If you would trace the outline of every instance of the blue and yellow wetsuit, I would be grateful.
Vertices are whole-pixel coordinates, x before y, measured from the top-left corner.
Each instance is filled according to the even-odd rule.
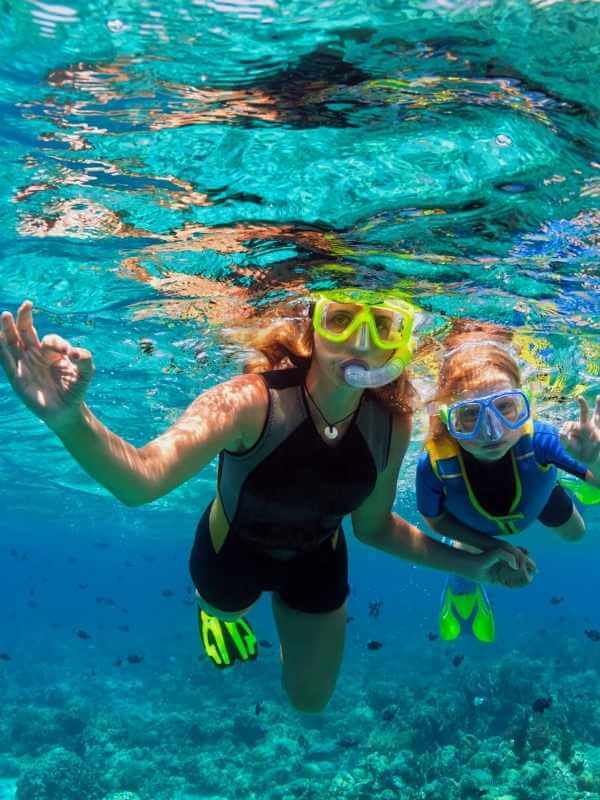
[[[573,513],[573,500],[557,482],[557,467],[579,478],[585,478],[587,467],[569,456],[561,445],[558,431],[550,425],[536,421],[527,423],[523,437],[500,459],[493,462],[479,461],[462,449],[456,440],[449,436],[437,441],[429,441],[418,463],[416,492],[418,509],[425,517],[434,518],[445,512],[463,524],[491,536],[514,534],[525,529],[537,519],[547,526],[556,527],[564,524]],[[482,641],[492,641],[494,637],[493,614],[482,586],[451,576],[444,590],[440,620],[440,633],[443,639],[454,639],[461,631],[460,618],[472,621],[472,630]]]

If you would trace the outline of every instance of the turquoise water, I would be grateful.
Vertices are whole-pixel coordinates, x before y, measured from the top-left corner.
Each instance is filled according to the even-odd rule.
[[[599,107],[600,14],[594,2],[284,2],[253,0],[44,3],[5,2],[0,37],[0,95],[3,171],[0,186],[0,308],[14,311],[22,298],[32,299],[39,333],[55,331],[93,352],[97,371],[87,399],[97,416],[127,440],[141,446],[171,422],[200,391],[240,369],[234,354],[220,344],[219,330],[314,289],[339,285],[401,287],[438,325],[463,315],[508,324],[517,330],[541,417],[556,424],[575,415],[577,394],[593,397],[599,388]],[[587,509],[588,536],[577,546],[556,542],[539,526],[522,537],[541,567],[537,580],[524,592],[492,591],[500,635],[489,649],[465,638],[447,646],[431,640],[443,576],[409,566],[352,541],[347,655],[337,690],[324,716],[303,718],[289,709],[279,685],[278,647],[266,598],[251,616],[259,637],[272,641],[255,664],[220,674],[200,659],[186,561],[197,518],[214,492],[215,465],[170,495],[143,508],[124,508],[76,467],[46,428],[19,405],[1,379],[0,650],[11,658],[0,662],[0,797],[22,800],[101,800],[123,790],[142,800],[440,799],[575,800],[600,797],[599,645],[583,633],[599,626],[596,592],[598,507]],[[424,428],[419,418],[400,481],[396,509],[417,523],[412,479]],[[416,369],[417,385],[426,395],[434,380],[430,365]],[[555,702],[543,715],[530,710],[535,698],[551,695]],[[384,601],[379,618],[368,616],[372,600]],[[370,638],[384,642],[380,651],[366,649]]]

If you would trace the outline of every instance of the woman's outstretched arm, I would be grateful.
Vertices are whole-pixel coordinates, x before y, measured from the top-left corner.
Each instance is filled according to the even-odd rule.
[[[85,393],[94,373],[92,357],[88,350],[74,347],[66,340],[54,334],[47,335],[40,342],[33,324],[31,302],[25,301],[19,308],[16,319],[7,311],[1,314],[0,362],[14,391],[24,404],[58,436],[65,447],[88,474],[126,505],[134,506],[149,502],[167,493],[197,473],[223,449],[240,450],[252,445],[262,429],[268,403],[268,395],[263,381],[256,375],[243,375],[218,385],[198,396],[178,420],[163,433],[140,449],[108,429],[91,411],[84,401]]]

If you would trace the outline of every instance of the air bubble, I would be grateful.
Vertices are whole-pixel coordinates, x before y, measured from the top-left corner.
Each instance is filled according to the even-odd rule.
[[[119,19],[115,18],[107,21],[107,26],[110,31],[116,33],[123,31],[125,27],[124,23]]]

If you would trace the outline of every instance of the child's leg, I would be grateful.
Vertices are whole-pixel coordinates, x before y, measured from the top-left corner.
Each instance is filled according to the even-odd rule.
[[[578,541],[585,535],[586,529],[585,523],[577,508],[573,504],[573,508],[571,516],[565,523],[559,526],[553,526],[553,530],[563,539],[569,541]]]
[[[550,528],[562,538],[568,541],[578,541],[584,536],[586,529],[585,523],[573,501],[572,497],[565,491],[563,487],[557,484],[554,489],[545,507],[538,518],[543,525]]]

